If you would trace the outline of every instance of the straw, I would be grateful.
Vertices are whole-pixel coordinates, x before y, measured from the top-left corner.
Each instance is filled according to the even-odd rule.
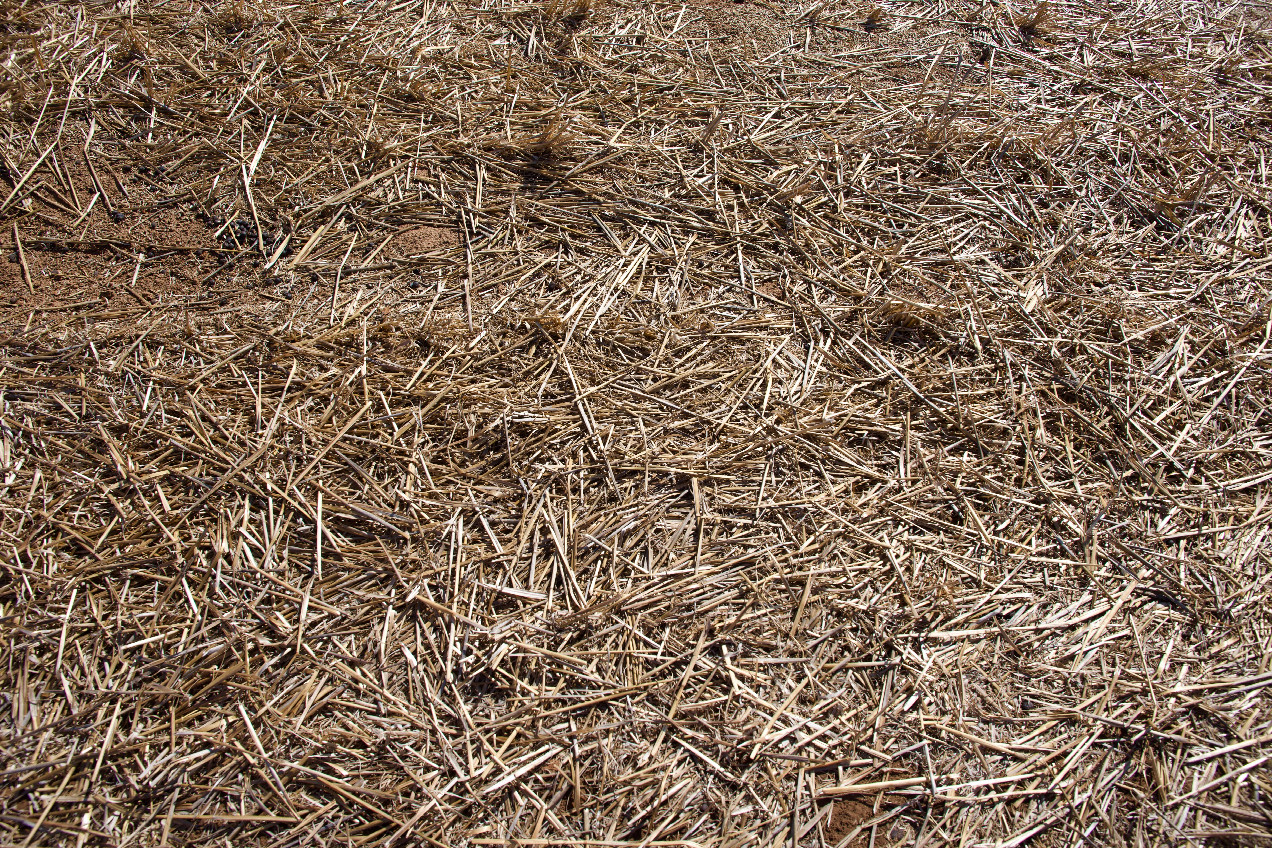
[[[928,3],[324,2],[104,3],[3,3],[0,409],[1,842],[16,845],[445,845],[712,846],[1262,844],[1272,838],[1272,620],[1270,614],[1272,259],[1268,254],[1269,49],[1262,13],[1238,4]]]

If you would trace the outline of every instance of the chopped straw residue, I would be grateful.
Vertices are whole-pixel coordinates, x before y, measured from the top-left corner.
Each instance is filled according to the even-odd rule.
[[[0,758],[0,843],[12,845],[588,845],[597,846],[1268,845],[1272,836],[1272,460],[1271,41],[1254,7],[1219,3],[769,2],[554,0],[447,2],[6,2],[0,3],[0,546],[4,713]]]

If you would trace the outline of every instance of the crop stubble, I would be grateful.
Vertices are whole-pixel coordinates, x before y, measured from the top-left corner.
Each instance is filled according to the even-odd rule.
[[[3,8],[0,360],[0,631],[5,643],[0,839],[9,844],[526,844],[531,845],[1266,844],[1270,833],[1269,514],[1269,40],[1248,7],[1222,4],[732,3],[8,3]]]

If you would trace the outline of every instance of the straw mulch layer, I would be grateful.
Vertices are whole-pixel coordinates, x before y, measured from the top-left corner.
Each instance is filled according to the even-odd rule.
[[[6,0],[0,15],[0,433],[1,843],[17,845],[773,845],[1261,845],[1272,835],[1272,410],[1272,254],[1269,250],[1272,43],[1252,7],[1184,3],[770,2],[46,2]]]

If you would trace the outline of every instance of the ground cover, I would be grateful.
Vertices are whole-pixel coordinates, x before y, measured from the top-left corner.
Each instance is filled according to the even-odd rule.
[[[912,845],[1254,845],[1272,842],[1272,624],[1268,536],[1272,514],[1272,254],[1268,247],[1272,48],[1258,7],[1218,3],[734,2],[6,2],[0,3],[0,619],[0,841],[18,845]]]

